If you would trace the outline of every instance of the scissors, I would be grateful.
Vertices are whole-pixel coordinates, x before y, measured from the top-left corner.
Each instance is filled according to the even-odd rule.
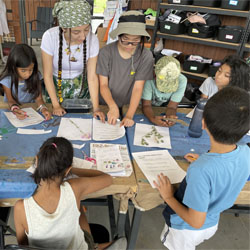
[[[96,165],[96,159],[89,157],[88,157],[86,153],[82,150],[83,156],[84,154],[84,159],[91,162]]]

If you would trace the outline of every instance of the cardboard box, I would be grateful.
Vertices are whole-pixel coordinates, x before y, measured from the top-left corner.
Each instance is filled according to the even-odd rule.
[[[99,42],[99,47],[101,48],[105,46],[106,44],[106,40],[105,42],[103,41],[107,28],[102,27],[98,27],[97,31],[97,35]]]

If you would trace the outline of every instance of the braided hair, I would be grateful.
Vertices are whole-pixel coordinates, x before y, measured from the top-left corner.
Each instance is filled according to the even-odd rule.
[[[57,83],[58,89],[58,93],[60,104],[63,100],[62,95],[61,85],[62,79],[62,59],[63,55],[62,51],[63,45],[63,30],[60,26],[59,28],[59,41],[58,60],[58,85]],[[87,63],[87,45],[86,38],[83,42],[83,72],[81,88],[80,93],[78,97],[80,97],[82,92],[84,88],[84,84],[86,79],[87,73],[86,67]],[[71,28],[69,32],[70,38],[71,41]],[[69,53],[71,53],[70,47],[70,43],[69,46]],[[70,58],[69,56],[69,60],[70,62]]]

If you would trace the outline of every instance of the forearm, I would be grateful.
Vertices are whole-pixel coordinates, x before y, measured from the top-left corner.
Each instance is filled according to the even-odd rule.
[[[35,101],[38,107],[41,105],[45,105],[45,103],[42,97],[42,96],[41,92],[40,94],[36,99]]]
[[[154,112],[151,105],[143,105],[142,107],[142,111],[145,116],[146,116],[152,123],[155,117]]]
[[[89,80],[89,86],[88,84],[91,99],[93,106],[93,110],[94,112],[98,110],[99,108],[99,84],[97,76],[96,79],[93,79]]]
[[[53,80],[53,77],[51,76],[44,76],[44,81],[46,88],[47,91],[50,97],[53,107],[59,106],[59,103],[57,98],[56,91]]]
[[[101,175],[106,176],[106,175],[108,176],[110,175],[105,174],[105,173],[98,170],[85,169],[75,168],[74,167],[71,169],[71,173],[76,175],[80,177],[90,177],[103,176]]]
[[[126,114],[126,118],[127,117],[131,119],[133,119],[133,117],[135,113],[141,99],[143,89],[143,84],[141,84],[142,86],[134,86],[130,100],[130,102],[128,110]]]
[[[109,108],[116,107],[117,107],[117,105],[114,100],[112,96],[111,92],[108,86],[104,85],[105,86],[101,86],[100,91],[101,94],[106,103],[109,107]]]

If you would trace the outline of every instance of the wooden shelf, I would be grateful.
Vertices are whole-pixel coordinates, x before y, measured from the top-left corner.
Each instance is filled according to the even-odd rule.
[[[181,68],[181,73],[187,76],[191,76],[192,77],[199,80],[203,80],[207,78],[208,76],[208,74],[206,73],[196,73],[192,72],[184,71],[182,67]]]
[[[189,11],[194,11],[210,13],[221,15],[235,16],[242,17],[248,17],[249,15],[249,11],[242,11],[238,10],[224,9],[217,7],[196,6],[192,5],[183,5],[175,4],[161,3],[160,6],[160,8],[169,9],[184,10]]]

